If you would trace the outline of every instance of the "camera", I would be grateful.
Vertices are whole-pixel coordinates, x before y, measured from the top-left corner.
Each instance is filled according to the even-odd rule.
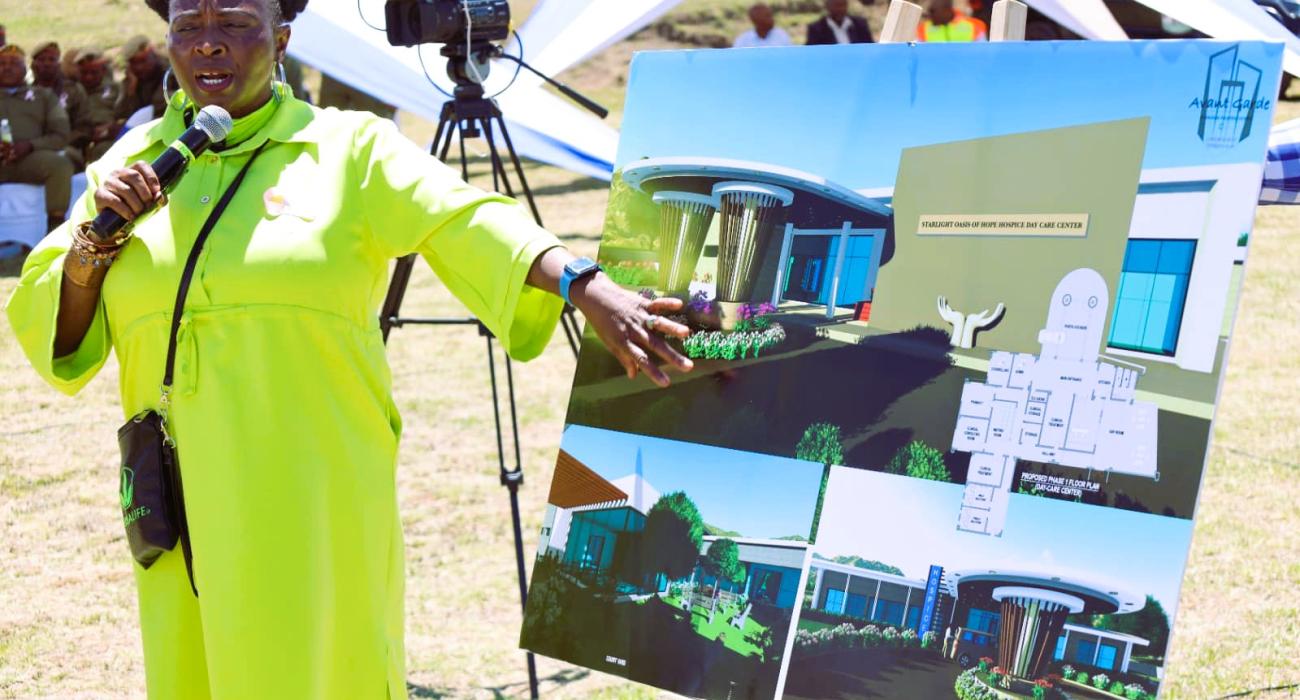
[[[509,36],[510,12],[507,0],[386,0],[385,9],[387,38],[391,45],[407,47],[430,43],[454,45],[476,44],[504,40]]]

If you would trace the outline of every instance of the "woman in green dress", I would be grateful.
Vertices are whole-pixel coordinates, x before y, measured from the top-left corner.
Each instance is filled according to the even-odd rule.
[[[261,150],[202,251],[181,321],[169,423],[180,453],[198,596],[193,595],[180,549],[165,554],[147,570],[135,565],[149,696],[166,699],[389,699],[406,697],[403,638],[404,560],[394,474],[400,425],[377,319],[391,259],[418,251],[454,294],[494,332],[514,358],[531,359],[547,345],[562,305],[555,293],[572,255],[510,199],[476,190],[399,134],[392,123],[365,113],[315,109],[272,80],[305,0],[149,0],[150,6],[168,21],[170,63],[180,86],[161,119],[130,131],[88,172],[88,191],[70,222],[49,235],[30,256],[6,311],[34,369],[69,395],[86,384],[116,349],[124,416],[157,407],[174,302],[182,267],[204,219],[250,157]],[[691,363],[666,345],[662,335],[685,335],[686,329],[659,316],[681,308],[675,300],[646,301],[596,273],[572,282],[571,299],[630,375],[643,372],[661,386],[668,381],[657,361],[687,371]],[[198,108],[219,104],[236,119],[226,143],[197,158],[158,211],[141,217],[162,195],[149,162],[181,133]],[[85,263],[86,222],[108,208],[137,223],[108,268]]]

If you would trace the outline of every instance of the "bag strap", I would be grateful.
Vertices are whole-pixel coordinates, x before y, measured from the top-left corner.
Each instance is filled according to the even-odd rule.
[[[178,333],[187,293],[203,246],[249,170],[251,165],[266,144],[262,143],[252,154],[217,203],[203,224],[189,253],[180,281],[172,317],[160,406],[160,423],[165,441],[170,444],[174,444],[166,427],[170,390],[172,385]],[[185,566],[193,594],[198,597],[193,571],[192,549],[186,511],[184,504],[180,470],[173,455],[171,464],[165,466],[175,479],[174,486],[177,492],[178,524]],[[164,450],[164,455],[169,454],[169,450]]]
[[[174,366],[177,347],[177,338],[188,290],[201,252],[206,240],[242,182],[253,162],[267,144],[263,143],[252,154],[217,203],[205,221],[189,253],[180,281],[172,317],[165,369],[162,385],[162,410],[166,410],[173,381]]]

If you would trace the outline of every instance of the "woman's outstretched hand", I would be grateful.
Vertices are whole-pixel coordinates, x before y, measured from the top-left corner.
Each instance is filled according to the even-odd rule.
[[[665,316],[682,313],[683,301],[673,298],[649,299],[621,288],[601,272],[576,282],[569,293],[574,304],[583,314],[607,349],[617,358],[631,379],[640,371],[661,387],[667,387],[671,380],[658,364],[662,362],[682,372],[691,371],[693,362],[668,343],[665,338],[684,338],[691,332],[687,326],[670,320]]]

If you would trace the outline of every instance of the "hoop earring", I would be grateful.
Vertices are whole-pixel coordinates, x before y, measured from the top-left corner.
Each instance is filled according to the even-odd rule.
[[[168,66],[163,76],[162,87],[165,105],[170,106],[172,102],[172,97],[174,93],[169,92],[168,86],[173,76],[172,70],[170,66]]]
[[[288,83],[285,69],[282,61],[278,61],[276,65],[278,74],[278,81],[288,86]]]

